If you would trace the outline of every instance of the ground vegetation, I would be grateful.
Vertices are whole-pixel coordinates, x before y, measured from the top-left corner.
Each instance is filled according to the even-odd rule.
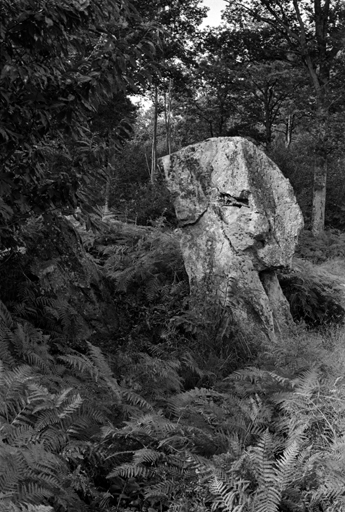
[[[317,236],[307,229],[302,233],[291,270],[282,270],[278,276],[297,325],[294,333],[273,343],[258,339],[256,332],[244,339],[234,330],[222,336],[225,311],[218,303],[192,301],[179,245],[179,230],[170,197],[157,168],[152,175],[154,129],[156,157],[211,136],[243,135],[268,152],[291,180],[309,228],[311,224],[314,138],[308,127],[315,122],[315,95],[297,58],[299,45],[292,54],[266,19],[242,23],[227,11],[228,26],[212,31],[198,29],[205,10],[196,2],[129,2],[125,0],[92,1],[0,0],[0,159],[0,510],[6,512],[219,512],[337,512],[345,508],[344,483],[345,306],[343,210],[342,96],[340,92],[343,74],[341,37],[335,38],[342,25],[341,2],[330,20],[335,49],[327,94],[332,94],[327,121],[328,181],[325,232]],[[133,104],[133,94],[155,97],[155,104],[144,112]],[[316,66],[320,55],[309,38],[308,51]]]

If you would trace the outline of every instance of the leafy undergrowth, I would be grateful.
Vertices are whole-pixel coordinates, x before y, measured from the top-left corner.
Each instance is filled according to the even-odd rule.
[[[321,237],[314,237],[311,232],[305,230],[301,234],[291,270],[283,270],[278,273],[279,280],[283,291],[289,302],[292,315],[295,321],[304,323],[310,328],[320,327],[329,324],[342,323],[344,319],[345,303],[345,234],[335,230],[329,230]]]
[[[314,263],[323,263],[330,259],[345,259],[345,233],[335,229],[331,229],[324,232],[323,236],[315,237],[309,230],[303,230],[299,237],[299,242],[296,251],[296,255],[300,258],[308,260]]]
[[[338,511],[344,509],[343,478],[345,467],[345,443],[343,437],[345,422],[345,332],[341,325],[325,330],[328,323],[340,319],[342,260],[332,260],[319,265],[296,259],[294,270],[282,278],[291,289],[290,301],[300,313],[300,319],[311,326],[322,325],[324,331],[308,331],[299,326],[295,336],[255,348],[251,340],[220,340],[221,312],[210,309],[209,316],[200,316],[188,299],[188,286],[175,234],[159,228],[138,229],[135,225],[128,228],[120,223],[86,240],[89,250],[113,285],[115,299],[125,309],[129,323],[127,331],[122,331],[112,345],[103,344],[103,352],[76,332],[78,350],[53,342],[50,335],[19,316],[12,316],[0,301],[0,510],[15,512],[137,512],[142,511],[199,512],[226,511],[257,512]]]
[[[89,343],[84,355],[71,350],[52,356],[49,350],[49,340],[33,327],[13,321],[5,306],[1,303],[0,340],[1,367],[0,372],[0,510],[41,512],[62,511],[185,511],[239,510],[251,512],[317,510],[338,511],[344,507],[343,478],[345,463],[345,444],[343,438],[345,423],[345,331],[340,329],[317,335],[301,331],[294,337],[266,347],[252,367],[234,372],[210,386],[184,390],[184,367],[202,378],[203,372],[185,350],[184,357],[167,352],[166,347],[151,346],[151,353],[129,353],[120,351],[110,359]]]
[[[289,302],[292,315],[296,322],[303,322],[308,326],[313,328],[333,323],[340,323],[344,320],[345,306],[345,280],[344,276],[345,266],[345,260],[330,260],[318,265],[296,257],[293,262],[292,269],[280,271],[278,275],[280,284],[284,294]]]

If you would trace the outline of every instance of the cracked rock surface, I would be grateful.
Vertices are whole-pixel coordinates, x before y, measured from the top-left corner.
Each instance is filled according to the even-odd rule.
[[[248,140],[238,137],[210,138],[161,159],[168,187],[173,196],[176,213],[181,225],[181,248],[191,287],[191,293],[196,297],[204,297],[204,301],[216,300],[231,312],[232,320],[240,331],[246,334],[260,332],[273,339],[277,333],[287,331],[293,325],[288,305],[275,274],[275,269],[290,266],[299,234],[303,224],[303,218],[289,181],[282,174],[278,167],[260,150]]]

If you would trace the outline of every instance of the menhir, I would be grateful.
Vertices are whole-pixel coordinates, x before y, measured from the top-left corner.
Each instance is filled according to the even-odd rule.
[[[290,266],[299,234],[303,224],[303,218],[290,184],[275,164],[260,150],[248,140],[237,137],[212,138],[185,148],[178,152],[161,159],[168,187],[173,196],[176,213],[181,225],[181,248],[190,283],[192,295],[200,305],[215,301],[229,313],[229,323],[243,334],[263,334],[274,340],[276,335],[290,330],[293,324],[288,304],[281,290],[276,274],[277,269]]]

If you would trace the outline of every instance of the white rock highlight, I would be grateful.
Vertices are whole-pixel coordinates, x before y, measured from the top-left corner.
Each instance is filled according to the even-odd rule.
[[[292,324],[288,303],[283,295],[275,274],[275,269],[290,266],[300,230],[303,226],[303,218],[290,184],[275,164],[260,150],[248,140],[237,137],[211,138],[161,159],[168,187],[172,193],[177,216],[181,224],[181,248],[193,296],[216,300],[222,305],[231,310],[232,320],[240,331],[244,333],[260,331],[273,340],[277,333],[288,330]]]

